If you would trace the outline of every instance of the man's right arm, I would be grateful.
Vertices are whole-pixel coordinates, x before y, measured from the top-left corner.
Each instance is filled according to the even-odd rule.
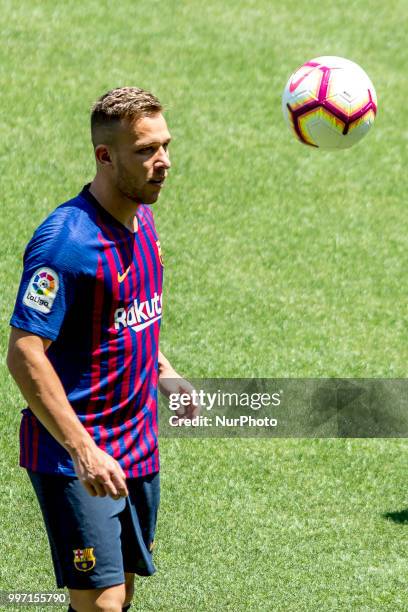
[[[12,327],[9,344],[7,363],[9,369],[33,413],[49,432],[67,451],[71,455],[77,475],[90,495],[103,497],[107,494],[114,498],[127,495],[126,478],[122,469],[117,461],[98,447],[81,423],[69,402],[60,380],[46,354],[51,341],[23,330]]]

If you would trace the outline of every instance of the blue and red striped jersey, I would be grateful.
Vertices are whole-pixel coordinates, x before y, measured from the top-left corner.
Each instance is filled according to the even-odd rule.
[[[162,311],[162,256],[151,210],[148,205],[140,205],[137,210],[138,229],[134,234],[107,212],[90,193],[88,184],[78,196],[55,209],[36,230],[24,253],[24,269],[10,325],[52,340],[47,355],[62,383],[68,398],[80,421],[101,448],[118,460],[127,477],[137,477],[159,471],[157,431],[157,398],[159,334]],[[20,431],[20,465],[35,471],[76,476],[70,454],[53,438],[28,407],[23,410]]]

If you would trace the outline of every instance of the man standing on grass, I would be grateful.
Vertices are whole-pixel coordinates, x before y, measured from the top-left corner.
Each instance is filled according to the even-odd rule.
[[[58,207],[37,229],[25,252],[23,274],[11,323],[8,366],[29,406],[22,411],[20,465],[26,468],[38,498],[48,535],[58,588],[68,586],[71,603],[69,610],[119,612],[129,608],[133,593],[134,574],[153,575],[152,552],[159,496],[159,459],[157,441],[157,387],[167,395],[173,392],[191,392],[192,387],[177,374],[159,350],[159,331],[162,312],[162,256],[150,206],[157,200],[170,168],[169,151],[170,136],[159,99],[142,89],[127,87],[110,91],[96,102],[91,113],[91,129],[97,169],[95,179],[71,200]],[[189,417],[196,412],[192,402],[188,409]]]

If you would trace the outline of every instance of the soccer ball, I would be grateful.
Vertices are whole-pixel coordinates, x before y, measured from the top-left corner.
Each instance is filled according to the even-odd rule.
[[[282,96],[282,110],[289,128],[302,143],[324,149],[340,149],[349,148],[361,139],[369,130],[375,118],[377,110],[377,98],[373,84],[362,68],[350,60],[333,56],[324,56],[310,60],[297,69],[289,79]]]

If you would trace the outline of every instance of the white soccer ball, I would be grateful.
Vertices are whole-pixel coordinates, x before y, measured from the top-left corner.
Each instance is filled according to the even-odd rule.
[[[350,147],[360,140],[369,130],[374,121],[377,110],[377,97],[373,84],[363,69],[357,64],[349,60],[334,56],[323,56],[308,61],[295,71],[289,79],[282,95],[282,108],[285,119],[292,133],[304,144],[325,149],[342,149]]]

